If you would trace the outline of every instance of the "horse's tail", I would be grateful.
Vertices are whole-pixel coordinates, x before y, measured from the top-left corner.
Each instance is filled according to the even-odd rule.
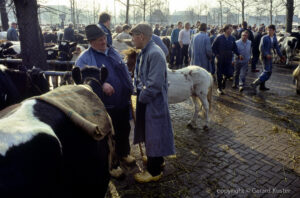
[[[210,86],[208,92],[207,98],[209,103],[209,110],[211,113],[212,99],[213,85],[213,78],[211,74],[210,75],[210,83],[211,81]]]

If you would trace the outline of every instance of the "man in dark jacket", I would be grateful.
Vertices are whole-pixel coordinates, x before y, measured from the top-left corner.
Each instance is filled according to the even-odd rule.
[[[75,39],[73,25],[73,23],[70,23],[68,27],[68,29],[67,27],[64,31],[64,40],[69,41],[74,41]]]
[[[155,35],[160,36],[160,33],[159,24],[156,24],[155,26],[154,33]]]
[[[262,37],[262,33],[264,28],[262,27],[260,27],[258,32],[255,32],[254,35],[254,39],[252,45],[252,56],[251,71],[254,72],[258,72],[260,71],[256,69],[256,65],[258,62],[260,53],[259,50],[259,45]]]
[[[107,69],[109,74],[107,79],[103,84],[103,91],[100,98],[104,104],[109,115],[110,115],[115,132],[114,138],[116,143],[115,147],[118,158],[128,164],[134,163],[135,159],[130,154],[130,149],[129,136],[131,127],[129,122],[130,116],[130,99],[133,88],[132,82],[128,70],[119,53],[112,47],[107,45],[106,35],[102,29],[96,24],[86,26],[86,35],[91,47],[82,52],[75,64],[76,66],[83,67],[87,65],[91,65],[99,67],[105,66]],[[115,167],[111,172],[111,176],[118,177],[123,174],[123,170],[119,167]]]
[[[232,25],[229,24],[224,26],[224,34],[221,35],[216,38],[213,43],[212,46],[213,53],[216,55],[217,61],[217,77],[218,87],[217,91],[219,95],[223,95],[224,94],[223,89],[225,89],[226,85],[226,80],[233,76],[233,62],[232,64],[233,53],[235,53],[242,61],[242,55],[241,57],[239,53],[236,45],[235,40],[231,35],[232,31]]]
[[[12,41],[19,41],[19,37],[16,29],[17,27],[17,23],[13,22],[11,24],[11,28],[8,29],[7,34],[7,40]]]
[[[247,30],[249,34],[248,41],[249,39],[252,43],[253,44],[254,37],[252,32],[251,29],[246,28],[248,27],[248,25],[246,21],[244,21],[242,25],[242,27],[239,32],[238,37],[235,39],[238,40],[242,37],[241,36],[243,31]]]
[[[108,13],[104,12],[100,14],[99,19],[99,25],[102,30],[106,33],[107,39],[107,44],[111,46],[112,44],[112,36],[111,32],[109,28],[110,28],[111,17]]]

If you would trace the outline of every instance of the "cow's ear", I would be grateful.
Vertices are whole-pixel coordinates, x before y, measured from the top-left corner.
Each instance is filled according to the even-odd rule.
[[[102,84],[105,82],[108,76],[108,72],[107,68],[103,65],[100,69],[100,80]]]
[[[72,70],[72,77],[75,83],[77,84],[81,84],[83,83],[82,80],[82,75],[79,67],[74,67]]]

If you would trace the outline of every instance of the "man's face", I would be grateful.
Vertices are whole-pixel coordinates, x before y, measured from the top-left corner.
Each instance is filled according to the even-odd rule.
[[[273,36],[275,32],[275,30],[271,28],[268,28],[268,34],[271,36]]]
[[[133,33],[132,35],[132,39],[133,43],[137,49],[142,49],[143,47],[143,35],[141,34],[137,34]]]
[[[186,24],[185,25],[185,29],[188,29],[186,30],[190,29],[190,24],[188,23]]]
[[[178,23],[178,28],[181,29],[182,29],[182,23],[180,23],[179,25]]]
[[[231,35],[231,34],[233,30],[232,26],[231,28],[230,26],[226,31],[225,33],[229,35]]]
[[[242,32],[242,41],[246,42],[248,38],[248,34],[244,32],[243,34]]]
[[[104,35],[100,37],[95,40],[90,41],[90,43],[93,49],[94,48],[96,50],[98,50],[104,52],[106,50],[107,46],[107,40],[106,35]]]
[[[17,24],[12,24],[12,27],[16,29],[17,28]]]

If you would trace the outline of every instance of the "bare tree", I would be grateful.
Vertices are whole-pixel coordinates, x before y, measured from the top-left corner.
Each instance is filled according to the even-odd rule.
[[[293,17],[294,13],[294,0],[287,0],[286,3],[286,32],[290,32],[291,34],[292,30]]]
[[[8,15],[6,9],[6,2],[8,1],[4,0],[0,0],[0,5],[1,21],[3,31],[5,31],[9,28],[8,19]]]
[[[30,68],[34,66],[38,67],[44,70],[46,70],[48,67],[46,60],[46,56],[44,48],[43,39],[38,19],[37,8],[38,10],[37,0],[13,0],[16,10],[16,14],[19,27],[21,46],[21,50],[22,64]]]
[[[129,22],[129,10],[131,5],[130,4],[130,0],[126,0],[126,3],[122,2],[124,1],[118,0],[116,1],[118,2],[125,6],[126,8],[126,12],[125,23],[128,24]]]
[[[271,25],[273,22],[273,15],[274,13],[278,13],[282,12],[285,8],[285,0],[269,0],[266,2],[265,0],[254,0],[254,1],[256,4],[256,6],[268,13],[270,22]],[[267,3],[267,6],[266,4]]]
[[[246,8],[250,8],[253,4],[253,1],[241,0],[224,0],[223,2],[227,5],[234,9],[240,13],[241,13],[242,17],[242,21],[245,21],[245,10]]]

